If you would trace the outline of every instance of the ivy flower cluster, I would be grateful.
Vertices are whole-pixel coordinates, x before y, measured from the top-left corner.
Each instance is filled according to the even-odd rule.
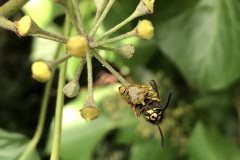
[[[45,30],[41,28],[32,20],[30,16],[24,16],[19,21],[15,22],[13,27],[5,28],[16,32],[20,37],[29,36],[33,36],[47,39],[66,44],[68,52],[67,54],[53,61],[37,61],[32,64],[32,77],[38,81],[43,82],[50,80],[56,67],[61,63],[72,57],[82,58],[74,79],[65,85],[63,91],[66,96],[72,98],[78,95],[80,90],[79,79],[83,68],[85,64],[87,65],[88,75],[88,99],[82,109],[80,110],[81,116],[87,120],[91,120],[97,118],[99,114],[99,110],[93,98],[92,60],[93,56],[116,77],[124,86],[128,86],[130,84],[116,71],[98,54],[98,50],[102,50],[111,51],[120,54],[125,58],[130,59],[134,53],[134,47],[130,44],[126,44],[117,48],[106,47],[105,45],[119,41],[128,38],[136,36],[146,40],[152,39],[153,35],[154,29],[150,21],[146,20],[140,20],[136,27],[132,30],[116,37],[105,39],[132,20],[141,16],[153,13],[154,0],[141,0],[131,15],[121,22],[106,32],[99,36],[95,34],[104,20],[108,12],[114,4],[115,0],[94,0],[96,8],[96,15],[90,33],[86,33],[80,10],[79,5],[77,0],[51,0],[54,2],[58,3],[63,6],[71,22],[77,33],[77,35],[70,37],[59,35]],[[1,20],[7,20],[0,16]]]

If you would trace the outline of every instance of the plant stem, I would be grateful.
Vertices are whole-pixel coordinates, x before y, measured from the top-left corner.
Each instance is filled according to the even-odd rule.
[[[122,40],[128,38],[132,37],[136,35],[136,33],[135,29],[131,31],[119,36],[113,38],[98,42],[90,42],[90,46],[93,48],[97,47],[111,43]]]
[[[102,46],[98,46],[100,47],[96,47],[95,49],[106,50],[106,51],[119,52],[119,48],[114,48]]]
[[[106,0],[104,0],[100,1],[102,0],[98,1],[100,0],[95,0],[95,4],[97,9],[93,24],[92,26],[95,26],[102,13],[103,12],[105,7],[106,7],[108,1]]]
[[[72,55],[68,53],[69,54],[64,55],[64,56],[57,59],[51,62],[51,66],[52,64],[53,66],[54,67],[63,62],[71,57],[72,57]]]
[[[14,32],[17,34],[18,34],[16,27],[16,25],[11,21],[10,21],[4,17],[2,16],[0,16],[0,28],[1,28],[13,31]]]
[[[61,137],[62,131],[62,116],[64,100],[63,88],[65,84],[66,70],[67,65],[67,61],[64,61],[60,67],[59,77],[57,93],[56,107],[55,112],[54,126],[53,141],[51,156],[50,160],[59,160],[60,154]],[[70,22],[67,16],[65,17],[64,34],[65,35],[69,35],[71,30],[70,23]],[[67,49],[65,48],[64,52],[67,53]]]
[[[112,66],[108,64],[95,50],[92,50],[93,54],[94,55],[97,60],[98,58],[98,62],[99,60],[101,64],[102,63],[104,66],[105,67],[115,76],[116,76],[116,77],[122,84],[126,86],[130,85],[120,74],[111,67]]]
[[[39,141],[43,131],[43,129],[45,122],[47,109],[50,95],[51,88],[53,80],[53,78],[47,82],[47,83],[45,87],[43,99],[42,99],[40,115],[38,122],[37,128],[33,137],[31,140],[28,144],[26,148],[23,153],[19,159],[22,160],[26,160],[29,155],[35,148]]]
[[[82,19],[81,14],[77,0],[72,0],[73,6],[77,20],[77,22],[79,29],[80,30],[82,35],[85,37],[87,36],[85,31],[84,28],[83,20]]]
[[[82,58],[82,59],[79,66],[75,76],[74,78],[78,81],[80,77],[81,73],[86,62],[86,58]]]
[[[90,33],[89,34],[89,38],[92,39],[97,30],[104,19],[108,12],[112,6],[114,4],[115,0],[109,0],[109,1],[101,16],[99,18],[96,23],[93,27]]]
[[[92,57],[90,51],[88,51],[86,58],[87,62],[87,66],[88,80],[88,99],[92,99],[91,100],[93,99],[93,85],[92,70]]]
[[[39,27],[38,33],[33,33],[28,35],[35,36],[41,38],[42,38],[55,41],[57,42],[66,43],[68,41],[69,37],[60,35],[44,30],[40,28]]]
[[[114,32],[121,28],[121,27],[125,25],[129,22],[135,18],[139,16],[140,15],[138,15],[134,13],[131,15],[126,19],[111,29],[106,32],[99,37],[95,39],[97,40],[95,41],[98,41],[109,35]]]
[[[78,26],[77,21],[74,16],[72,6],[69,2],[70,1],[65,2],[68,3],[64,5],[66,13],[67,13],[70,19],[70,20],[72,23],[78,34],[81,34],[81,31]]]
[[[5,17],[8,18],[15,14],[18,11],[24,6],[24,4],[28,2],[30,0],[10,0],[8,1],[3,5],[0,7],[0,15]]]
[[[53,138],[53,142],[51,156],[51,160],[59,160],[60,149],[62,129],[62,115],[64,100],[63,88],[65,84],[65,80],[66,68],[67,62],[63,62],[63,63],[60,68],[59,79],[57,93],[56,107],[55,112],[54,127]]]

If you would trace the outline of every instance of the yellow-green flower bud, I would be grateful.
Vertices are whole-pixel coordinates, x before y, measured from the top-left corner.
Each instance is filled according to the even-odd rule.
[[[71,37],[67,42],[67,47],[69,52],[72,56],[79,57],[85,57],[89,48],[87,39],[84,37],[79,35],[77,36]]]
[[[92,100],[88,100],[85,104],[84,106],[80,111],[81,116],[88,121],[91,120],[96,119],[99,115],[99,110],[96,104],[93,100],[92,98]]]
[[[99,116],[99,112],[98,108],[91,106],[87,106],[89,107],[84,107],[84,108],[80,110],[81,116],[88,121],[95,119]]]
[[[26,36],[30,30],[32,23],[32,21],[30,17],[29,16],[25,16],[20,19],[20,20],[15,22],[15,23],[17,27],[18,34],[21,36]]]
[[[122,54],[124,57],[124,58],[129,59],[133,56],[135,50],[133,46],[129,44],[127,44],[117,49],[118,53]]]
[[[51,78],[52,74],[52,68],[51,70],[49,66],[46,62],[42,61],[38,61],[33,63],[31,68],[32,72],[32,77],[37,80],[41,82],[45,82],[49,80]]]
[[[143,20],[139,22],[136,28],[137,35],[142,38],[148,40],[152,38],[154,33],[154,28],[151,22],[147,20]]]
[[[148,10],[150,12],[148,13],[153,13],[153,9],[155,0],[141,0],[144,4]]]

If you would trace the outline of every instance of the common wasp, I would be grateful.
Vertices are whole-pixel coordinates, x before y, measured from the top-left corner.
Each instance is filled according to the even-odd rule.
[[[166,103],[164,107],[160,101],[158,89],[156,82],[154,80],[150,80],[149,82],[150,86],[134,85],[130,85],[127,87],[123,86],[119,87],[119,91],[124,100],[125,100],[130,104],[132,108],[135,113],[136,117],[138,117],[141,115],[149,122],[153,124],[158,126],[159,131],[161,139],[161,145],[163,148],[164,144],[164,139],[162,131],[160,127],[160,123],[162,119],[164,112],[169,104],[170,102],[171,97],[172,93],[170,92]],[[135,87],[135,92],[131,91],[131,87]],[[133,100],[132,95],[138,97],[134,99]]]
[[[144,106],[140,106],[139,115],[143,115],[146,120],[151,123],[158,126],[159,131],[161,139],[161,145],[163,149],[164,143],[164,139],[162,131],[160,127],[160,123],[162,119],[164,112],[168,106],[169,105],[172,93],[173,92],[170,92],[166,103],[163,107],[162,103],[160,101],[150,100],[146,100],[146,104]],[[157,93],[157,96],[160,100],[159,96],[158,89],[156,82],[153,80],[152,79],[149,83],[152,87],[154,92]]]
[[[124,100],[129,104],[130,104],[132,109],[135,113],[136,117],[139,117],[140,115],[137,111],[136,106],[138,106],[138,108],[142,106],[145,106],[145,102],[148,100],[156,101],[160,101],[158,94],[154,91],[153,90],[152,86],[147,86],[141,85],[131,84],[126,87],[127,86],[120,86],[119,88],[119,92]]]

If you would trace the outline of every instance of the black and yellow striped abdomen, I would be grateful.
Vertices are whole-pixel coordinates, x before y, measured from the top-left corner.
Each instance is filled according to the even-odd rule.
[[[130,96],[129,97],[129,92],[127,88],[128,87],[122,86],[119,87],[119,92],[124,100],[128,102],[130,105],[131,101]]]

